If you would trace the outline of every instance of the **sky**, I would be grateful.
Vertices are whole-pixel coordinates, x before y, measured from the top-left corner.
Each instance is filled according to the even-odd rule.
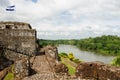
[[[32,27],[32,28],[37,30],[37,38],[44,39],[80,39],[84,38],[93,37],[104,35],[116,35],[120,36],[120,0],[0,0],[0,21],[12,21],[25,22],[29,23]],[[12,6],[10,5],[15,5],[15,11],[6,11],[7,6]]]

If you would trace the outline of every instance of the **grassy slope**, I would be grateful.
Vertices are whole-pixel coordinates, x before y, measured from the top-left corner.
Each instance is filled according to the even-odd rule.
[[[68,69],[68,74],[70,75],[74,75],[76,71],[76,68],[77,64],[76,64],[68,59],[68,58],[61,57],[61,59],[62,63],[66,65]]]

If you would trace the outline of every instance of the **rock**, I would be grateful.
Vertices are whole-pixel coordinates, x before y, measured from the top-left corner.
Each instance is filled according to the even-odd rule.
[[[3,80],[5,76],[6,76],[8,72],[11,72],[12,74],[12,65],[8,66],[10,67],[7,67],[0,71],[0,80]]]
[[[88,62],[86,63],[80,63],[76,70],[77,70],[76,75],[81,77],[82,78],[88,78],[86,79],[92,78],[97,76],[96,72],[96,68],[97,68],[96,64],[93,64]]]
[[[49,61],[49,63],[51,66],[52,67],[56,66],[55,65],[58,61],[58,52],[57,47],[50,45],[48,45],[46,46],[42,48],[41,47],[40,53],[45,55],[46,56],[48,61]]]
[[[6,75],[8,72],[8,68],[3,69],[5,70],[0,71],[0,80],[4,80],[3,79]]]
[[[56,64],[54,68],[56,73],[67,73],[68,71],[67,67],[63,64],[61,63],[57,63],[59,64]]]
[[[15,61],[14,66],[14,72],[15,80],[20,80],[25,77],[29,75],[30,66],[29,63],[28,58],[23,58],[19,60],[17,60]]]
[[[100,62],[85,62],[78,64],[78,65],[76,69],[76,76],[81,78],[84,79],[89,79],[104,80],[120,80],[120,68],[115,67],[108,65],[105,64]]]
[[[12,65],[12,61],[11,61],[7,59],[3,58],[4,59],[0,59],[0,70],[2,70],[7,67],[11,65]]]
[[[48,55],[46,56],[51,58],[57,60],[58,60],[58,52],[57,47],[49,45],[48,44],[45,48],[45,54]]]

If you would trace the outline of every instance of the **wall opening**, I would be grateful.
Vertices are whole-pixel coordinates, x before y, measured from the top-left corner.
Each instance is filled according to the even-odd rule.
[[[10,25],[6,25],[6,29],[11,29],[11,26]]]
[[[16,26],[13,28],[17,29],[19,27]]]
[[[2,26],[0,26],[0,29],[2,29]]]

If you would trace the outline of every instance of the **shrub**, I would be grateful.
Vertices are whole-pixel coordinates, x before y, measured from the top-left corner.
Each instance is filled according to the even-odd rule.
[[[113,61],[112,60],[111,65],[116,66],[120,66],[120,56],[116,56],[118,57],[115,57]]]

